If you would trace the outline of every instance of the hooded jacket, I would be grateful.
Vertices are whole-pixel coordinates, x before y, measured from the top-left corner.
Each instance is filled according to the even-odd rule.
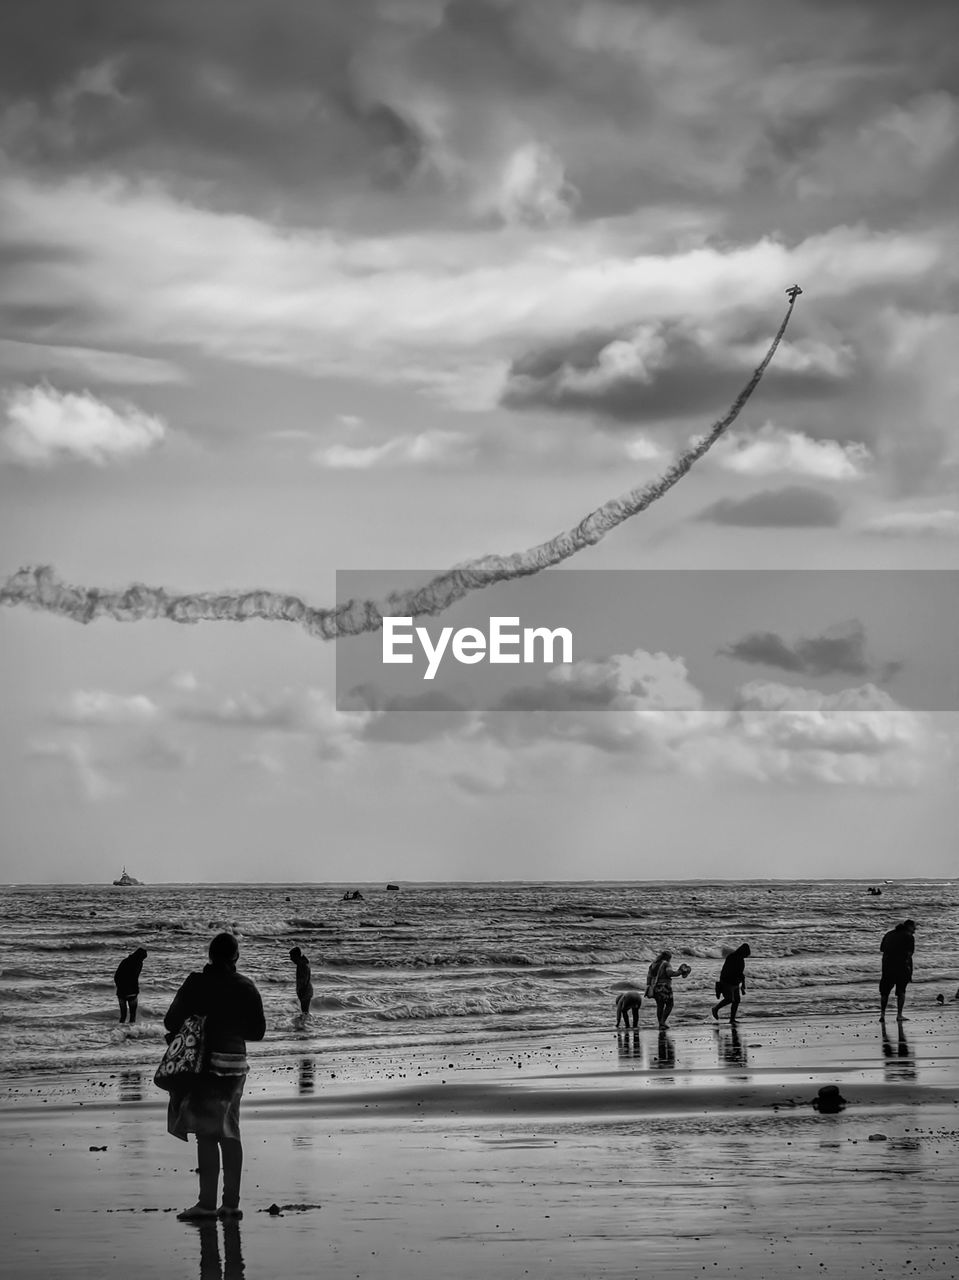
[[[266,1026],[261,996],[251,980],[237,972],[234,965],[218,962],[207,964],[202,971],[189,974],[177,993],[164,1019],[165,1029],[174,1034],[188,1015],[206,1015],[205,1038],[209,1052],[244,1055],[247,1041],[259,1041],[264,1038]]]
[[[726,985],[738,986],[743,983],[745,974],[745,960],[751,953],[749,944],[743,944],[727,956],[723,964],[719,980],[721,984]]]
[[[119,995],[124,996],[139,995],[139,980],[146,954],[141,948],[120,962],[114,974],[114,981]]]

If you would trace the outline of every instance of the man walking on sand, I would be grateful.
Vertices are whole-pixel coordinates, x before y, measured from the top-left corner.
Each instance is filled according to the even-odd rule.
[[[730,1024],[736,1024],[741,995],[745,995],[746,990],[745,971],[745,960],[752,953],[748,943],[744,943],[725,957],[717,985],[717,993],[721,998],[711,1009],[711,1014],[714,1020],[718,1021],[719,1010],[727,1005],[731,1005]]]
[[[897,1003],[897,1022],[903,1021],[903,1011],[907,985],[912,979],[913,970],[914,938],[916,927],[914,920],[906,919],[884,935],[881,942],[882,964],[879,987],[881,1008],[880,1021],[884,1022],[890,993],[895,987]]]

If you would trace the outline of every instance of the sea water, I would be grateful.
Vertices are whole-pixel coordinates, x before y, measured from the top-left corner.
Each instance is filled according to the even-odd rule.
[[[746,941],[751,945],[743,1017],[790,1019],[876,1010],[880,936],[906,916],[917,921],[915,975],[908,1001],[930,1006],[940,991],[950,1003],[959,985],[959,882],[921,880],[874,883],[846,881],[650,882],[402,884],[398,892],[379,885],[309,885],[7,886],[0,889],[0,1072],[6,1075],[144,1067],[158,1061],[164,1046],[163,1016],[186,973],[203,967],[210,938],[222,929],[236,933],[240,947],[239,969],[254,981],[263,995],[268,1030],[258,1054],[282,1055],[472,1044],[494,1046],[544,1031],[585,1032],[613,1027],[615,997],[628,986],[644,987],[647,964],[664,947],[692,967],[688,979],[675,979],[674,1028],[707,1019],[724,952]],[[147,947],[137,1024],[120,1026],[112,976],[119,961],[139,946]],[[309,1017],[300,1014],[288,950],[299,945],[312,964],[315,997]],[[343,900],[345,890],[360,889],[363,900]]]

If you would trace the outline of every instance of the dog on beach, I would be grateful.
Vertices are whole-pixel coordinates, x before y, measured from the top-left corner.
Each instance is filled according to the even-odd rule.
[[[630,1023],[630,1014],[632,1018],[632,1024],[634,1028],[638,1027],[639,1013],[642,1003],[642,993],[638,990],[627,990],[618,996],[616,1001],[617,1029],[622,1025],[627,1028]]]

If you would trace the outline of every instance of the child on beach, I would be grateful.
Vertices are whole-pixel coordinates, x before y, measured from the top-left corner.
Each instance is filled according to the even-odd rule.
[[[308,958],[304,955],[299,947],[295,947],[290,950],[289,957],[296,967],[296,993],[303,1013],[308,1014],[314,993],[311,977],[311,968]]]
[[[671,952],[667,950],[662,952],[650,966],[648,974],[647,996],[651,996],[656,1002],[658,1025],[660,1030],[665,1030],[668,1025],[668,1018],[674,1006],[672,986],[672,978],[677,976],[685,978],[691,971],[689,966],[683,963],[675,971],[671,966]]]
[[[731,1004],[730,1023],[735,1024],[741,996],[746,994],[745,971],[745,960],[752,953],[749,944],[744,943],[725,957],[717,985],[717,995],[721,997],[711,1008],[712,1017],[718,1022],[719,1009]]]
[[[175,1034],[189,1015],[206,1015],[204,1033],[206,1066],[203,1072],[171,1091],[168,1109],[168,1132],[186,1142],[189,1133],[196,1133],[199,1182],[198,1202],[176,1216],[184,1222],[215,1218],[240,1218],[239,1199],[243,1155],[239,1129],[240,1106],[248,1065],[246,1058],[246,1040],[262,1041],[266,1027],[261,996],[252,981],[235,970],[240,947],[233,933],[218,933],[209,944],[209,961],[201,973],[191,973],[178,991],[163,1021],[170,1034]],[[219,1210],[216,1202],[222,1153],[223,1197]]]
[[[616,1012],[617,1016],[616,1025],[618,1030],[621,1023],[625,1027],[629,1027],[630,1015],[632,1016],[632,1024],[634,1028],[638,1027],[640,1009],[642,1002],[642,994],[639,990],[631,989],[620,994],[616,1001]]]
[[[149,952],[142,946],[122,960],[115,971],[114,980],[120,1013],[119,1023],[126,1023],[128,1011],[131,1026],[136,1022],[139,990],[139,980],[144,960]]]

